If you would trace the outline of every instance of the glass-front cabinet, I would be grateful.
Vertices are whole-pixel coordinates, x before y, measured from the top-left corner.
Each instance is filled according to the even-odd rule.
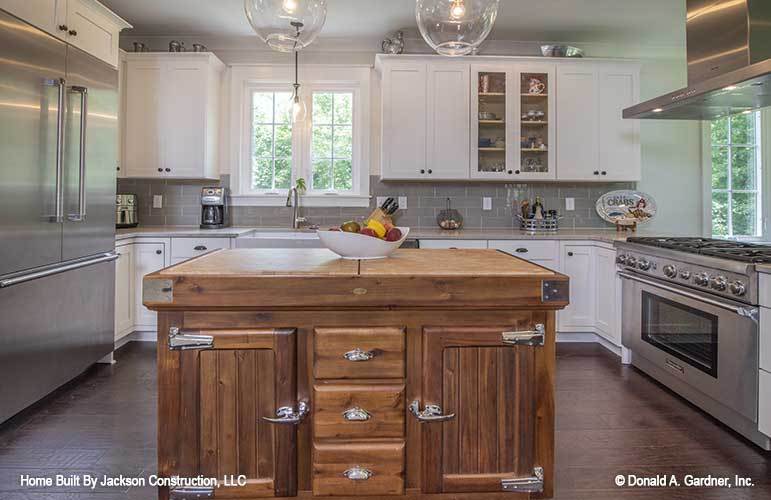
[[[472,134],[471,177],[476,179],[547,180],[556,179],[554,151],[550,146],[554,138],[555,110],[552,88],[555,78],[554,65],[535,64],[531,65],[472,65]]]

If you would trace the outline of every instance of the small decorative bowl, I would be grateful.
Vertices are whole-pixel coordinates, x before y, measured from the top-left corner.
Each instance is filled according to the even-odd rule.
[[[397,227],[402,233],[402,237],[399,241],[390,242],[373,237],[356,233],[350,233],[341,231],[319,230],[317,234],[322,245],[345,259],[360,260],[369,260],[386,258],[403,244],[409,233],[410,229],[405,227]]]
[[[578,58],[583,57],[584,53],[582,49],[573,46],[563,45],[542,45],[541,49],[543,57],[559,57]]]

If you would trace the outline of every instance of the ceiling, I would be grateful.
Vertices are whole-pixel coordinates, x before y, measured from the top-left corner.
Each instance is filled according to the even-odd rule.
[[[500,40],[617,43],[661,47],[683,47],[685,38],[685,0],[501,0],[499,16],[491,38]],[[244,15],[242,0],[100,0],[136,27],[131,34],[142,35],[197,35],[233,37],[253,34]],[[415,27],[414,9],[416,0],[328,0],[328,16],[321,38],[377,39],[397,29]]]

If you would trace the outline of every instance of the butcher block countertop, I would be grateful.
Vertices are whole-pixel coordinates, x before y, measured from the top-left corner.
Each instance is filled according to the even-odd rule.
[[[144,304],[152,310],[196,307],[235,308],[374,307],[424,307],[442,305],[492,307],[547,307],[555,310],[567,305],[567,277],[497,250],[459,250],[400,249],[387,259],[373,260],[346,260],[325,249],[234,249],[215,251],[147,276],[144,281]]]

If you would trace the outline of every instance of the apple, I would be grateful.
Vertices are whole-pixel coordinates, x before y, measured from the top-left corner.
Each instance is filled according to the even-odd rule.
[[[368,227],[366,228],[361,229],[360,234],[373,237],[378,238],[378,237],[374,230]]]
[[[385,237],[385,240],[391,242],[399,241],[402,237],[403,235],[401,231],[399,229],[394,227],[390,229],[387,233]]]

